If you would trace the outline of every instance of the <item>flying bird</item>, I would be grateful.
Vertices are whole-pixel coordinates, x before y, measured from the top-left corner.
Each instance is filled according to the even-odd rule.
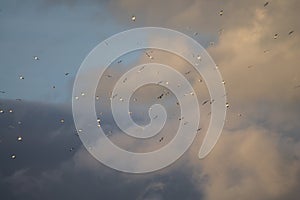
[[[264,5],[265,8],[269,3],[270,2],[266,2]]]
[[[223,10],[220,10],[219,15],[222,16],[223,14]]]
[[[201,104],[204,105],[210,101],[208,100],[206,100]]]

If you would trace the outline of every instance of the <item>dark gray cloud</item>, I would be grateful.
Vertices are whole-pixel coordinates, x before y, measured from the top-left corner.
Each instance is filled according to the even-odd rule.
[[[2,101],[1,108],[5,111],[11,108],[15,112],[11,113],[5,112],[1,114],[0,127],[1,136],[0,151],[0,162],[3,163],[0,167],[1,185],[0,189],[1,199],[79,199],[85,198],[92,199],[146,199],[158,196],[163,199],[187,199],[200,198],[201,194],[198,189],[190,180],[191,173],[188,166],[184,166],[183,162],[169,170],[164,170],[158,173],[142,175],[129,175],[112,170],[104,166],[92,157],[85,149],[82,145],[79,138],[76,133],[71,114],[70,109],[68,105],[50,105],[37,103],[6,101]],[[18,135],[22,136],[23,141],[17,141]],[[15,159],[9,157],[13,154],[17,155]],[[64,123],[60,123],[60,119],[64,119]]]

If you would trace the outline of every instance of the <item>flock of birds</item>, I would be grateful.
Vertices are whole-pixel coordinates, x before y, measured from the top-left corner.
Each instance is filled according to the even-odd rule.
[[[211,104],[215,101],[214,100],[209,99],[202,102],[202,106],[203,106],[209,103]],[[169,92],[164,92],[157,97],[157,99],[161,99],[165,96],[169,95]],[[150,59],[154,59],[154,57],[150,54],[153,52],[147,53],[149,52],[145,52],[146,56]],[[23,140],[22,136],[18,136],[16,139],[17,142],[22,142]],[[273,39],[278,39],[279,35],[279,33],[275,33],[273,37]],[[38,61],[41,59],[37,56],[33,56],[33,60]],[[135,17],[137,16],[132,15],[131,18],[132,21],[135,22],[137,18]],[[218,15],[223,16],[224,14],[224,10],[220,10]],[[263,7],[267,7],[270,3],[268,1],[264,3]],[[11,159],[16,159],[16,154],[14,154],[10,155]],[[295,30],[290,30],[288,33],[289,36],[293,34]],[[26,78],[22,75],[20,75],[18,79],[23,80]],[[99,128],[100,126],[100,118],[97,118],[98,126]],[[0,94],[5,94],[6,92],[7,91],[0,90]],[[1,114],[5,113],[4,109],[0,109],[0,114]],[[64,123],[66,121],[63,119],[59,119],[60,123]],[[164,137],[160,137],[159,142],[162,142],[164,139]],[[221,29],[220,28],[219,33],[220,35],[224,30],[225,29]],[[9,108],[8,113],[13,113],[13,110]],[[196,59],[201,60],[201,56],[199,54]],[[188,71],[184,73],[187,75],[191,73],[191,71]],[[67,76],[71,73],[67,72],[63,75]],[[79,100],[79,96],[75,96],[75,100]],[[201,131],[202,128],[197,128],[197,132]],[[264,53],[267,53],[271,50],[264,50]],[[110,78],[113,76],[108,74],[106,77]],[[297,85],[293,88],[300,88],[300,85]],[[69,151],[73,151],[74,149],[72,146],[69,150]],[[126,77],[123,81],[124,84],[127,80],[127,78]],[[96,100],[98,100],[101,98],[98,96],[96,96]],[[226,103],[226,107],[228,108],[230,103]],[[179,120],[180,121],[184,119],[184,117],[180,117]],[[251,68],[255,65],[249,65],[248,68]],[[144,65],[139,71],[140,72],[144,69]],[[81,96],[83,96],[86,94],[82,91]],[[80,133],[83,131],[79,128],[78,133]],[[118,64],[122,62],[122,59],[117,62]],[[199,34],[197,32],[193,34],[195,35],[195,36]],[[136,97],[135,99],[134,97],[133,101],[137,101]],[[211,46],[215,43],[211,42]],[[199,78],[199,82],[202,82],[201,78],[200,80]],[[221,83],[225,84],[225,80]],[[17,99],[15,100],[21,101],[21,99]],[[20,120],[17,124],[21,124]],[[113,133],[109,130],[109,134]],[[55,89],[55,86],[52,86],[53,89]],[[122,101],[122,98],[120,98],[120,101]],[[177,105],[179,105],[179,102],[177,102]],[[238,114],[239,117],[242,114]]]

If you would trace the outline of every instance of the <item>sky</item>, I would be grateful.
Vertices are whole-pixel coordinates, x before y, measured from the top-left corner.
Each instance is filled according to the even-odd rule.
[[[300,48],[299,1],[295,0],[261,0],[244,0],[240,1],[228,0],[155,0],[151,1],[139,0],[89,0],[85,1],[71,0],[30,0],[26,1],[0,0],[0,186],[0,198],[9,200],[56,199],[122,199],[153,200],[170,199],[191,200],[240,199],[275,200],[279,199],[298,200],[300,196],[300,138],[299,133],[300,103],[300,73],[299,62]],[[200,161],[197,156],[210,120],[210,104],[200,105],[201,117],[200,124],[201,130],[189,150],[173,164],[161,170],[145,174],[128,174],[111,169],[97,161],[84,147],[77,133],[72,116],[72,89],[76,74],[83,60],[94,47],[107,38],[117,33],[134,28],[147,26],[168,28],[179,31],[193,38],[205,48],[217,65],[224,80],[229,106],[224,128],[221,137],[211,153]],[[158,100],[159,95],[169,91],[152,85],[139,88],[133,95],[137,100],[131,102],[133,120],[142,125],[149,123],[148,108],[155,103],[160,103],[166,108],[168,118],[164,128],[159,135],[145,141],[141,141],[125,136],[114,121],[109,104],[109,96],[115,83],[122,74],[134,66],[149,61],[148,55],[140,50],[123,55],[111,64],[106,72],[112,78],[104,77],[100,79],[96,94],[100,96],[100,101],[96,103],[97,112],[101,118],[101,125],[108,136],[114,143],[127,150],[145,152],[158,149],[167,144],[175,135],[180,115],[173,93]],[[190,71],[185,77],[192,83],[200,103],[210,97],[205,83],[183,59],[166,52],[158,50],[147,50],[155,62],[165,63],[173,67],[183,74]],[[186,50],[185,44],[173,43]],[[165,139],[161,142],[157,142],[161,137]]]

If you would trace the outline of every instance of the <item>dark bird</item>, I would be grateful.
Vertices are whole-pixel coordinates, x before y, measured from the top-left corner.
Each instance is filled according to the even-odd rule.
[[[265,8],[269,3],[270,2],[266,2],[264,5]]]
[[[189,71],[184,74],[188,75],[191,71]]]
[[[162,98],[164,94],[161,94],[161,95],[156,98],[158,99],[162,99]]]
[[[163,142],[162,141],[164,138],[165,137],[161,137],[159,141],[159,142]]]
[[[206,100],[201,104],[204,105],[210,101],[208,100]]]
[[[291,31],[287,34],[290,35],[294,33],[293,29],[292,31]]]

